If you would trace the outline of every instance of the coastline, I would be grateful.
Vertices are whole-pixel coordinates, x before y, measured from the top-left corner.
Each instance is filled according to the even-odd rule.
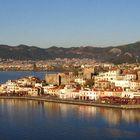
[[[65,104],[80,105],[90,106],[101,107],[111,108],[122,109],[140,109],[140,104],[134,105],[115,105],[111,104],[99,103],[88,101],[89,102],[85,101],[72,100],[56,99],[50,99],[42,97],[26,97],[28,96],[24,97],[8,96],[9,97],[5,96],[0,96],[0,99],[18,99],[27,100],[42,101],[47,102],[60,103]]]

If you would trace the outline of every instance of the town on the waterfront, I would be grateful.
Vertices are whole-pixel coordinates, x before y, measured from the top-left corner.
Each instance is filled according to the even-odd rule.
[[[116,65],[109,63],[96,63],[90,60],[90,63],[74,63],[70,63],[71,67],[68,72],[68,64],[65,72],[56,72],[52,74],[47,74],[47,70],[44,79],[39,79],[38,77],[32,76],[20,77],[19,79],[11,80],[10,79],[6,82],[0,85],[0,97],[39,97],[50,100],[60,101],[73,101],[74,104],[78,102],[84,103],[102,104],[102,105],[106,104],[111,105],[139,105],[140,103],[140,66],[138,63],[134,64],[124,64]]]
[[[81,59],[77,58],[67,59],[69,58],[63,58],[65,59],[60,58],[45,60],[40,60],[36,61],[32,60],[23,60],[7,59],[1,59],[0,57],[0,71],[69,71],[77,67],[79,67],[83,64],[84,65],[86,64],[93,65],[95,64],[95,60],[94,59],[84,58]]]
[[[140,140],[140,0],[0,0],[0,93],[0,140],[93,140]]]

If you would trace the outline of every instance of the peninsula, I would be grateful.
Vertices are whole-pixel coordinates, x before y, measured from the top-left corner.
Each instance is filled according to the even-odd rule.
[[[88,105],[108,107],[123,108],[129,109],[136,108],[140,108],[140,68],[139,64],[123,64],[117,65],[106,63],[98,63],[91,65],[82,64],[80,68],[79,67],[70,72],[65,72],[50,74],[46,74],[44,81],[34,76],[28,76],[13,80],[8,80],[7,82],[0,85],[0,98],[15,98],[45,101],[50,102],[54,102],[74,104]]]

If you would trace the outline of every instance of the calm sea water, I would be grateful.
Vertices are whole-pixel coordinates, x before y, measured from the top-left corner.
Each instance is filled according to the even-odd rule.
[[[7,81],[8,80],[15,80],[13,79],[21,78],[27,76],[35,76],[41,79],[44,79],[46,72],[38,72],[24,71],[5,71],[7,72],[3,71],[0,71],[0,83],[3,83]]]
[[[97,140],[140,140],[140,110],[124,110],[108,108],[101,108],[89,106],[84,106],[63,104],[42,102],[34,101],[18,100],[10,99],[0,99],[0,140],[92,140],[90,139]],[[20,72],[18,73],[9,74],[3,72],[0,76],[1,82],[4,74],[4,80],[6,79],[5,75],[6,76],[12,75],[13,78],[18,78],[18,76],[24,76]],[[43,73],[37,73],[40,75],[41,74],[43,77]]]
[[[105,140],[140,140],[140,110],[123,110],[107,108],[100,108],[87,106],[83,106],[62,104],[52,103],[33,101],[17,100],[11,99],[3,100],[5,99],[0,99],[0,140],[89,140],[93,139],[98,140],[104,139]]]

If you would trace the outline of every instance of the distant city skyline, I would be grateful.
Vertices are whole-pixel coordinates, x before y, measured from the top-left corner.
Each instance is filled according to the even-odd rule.
[[[92,46],[99,47],[116,46],[135,42],[140,41],[140,27],[139,29],[140,21],[140,0],[0,0],[0,20],[1,18],[0,27],[0,44],[15,45],[23,44],[37,46],[43,48],[52,47],[50,46],[67,47]]]

